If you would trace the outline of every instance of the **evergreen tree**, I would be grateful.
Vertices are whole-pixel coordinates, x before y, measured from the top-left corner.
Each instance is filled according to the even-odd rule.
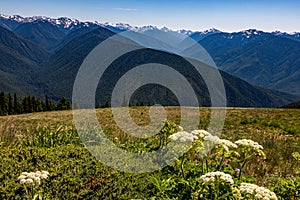
[[[14,114],[13,107],[12,98],[10,92],[8,95],[8,115],[10,115]]]
[[[57,110],[69,110],[71,109],[71,105],[69,100],[68,100],[64,97],[62,97],[57,105]]]
[[[103,108],[107,108],[111,107],[111,104],[109,100],[107,100],[103,106]]]
[[[37,112],[37,104],[36,100],[34,96],[31,97],[32,113],[33,112]]]
[[[22,110],[21,112],[21,107],[18,101],[18,99],[16,93],[14,93],[14,101],[13,99],[14,103],[12,104],[14,104],[13,108],[14,110],[14,114],[21,114]]]
[[[47,95],[45,95],[45,106],[46,110],[45,108],[46,111],[51,111],[51,104],[50,106],[51,102],[49,100]]]
[[[7,113],[7,103],[4,92],[0,92],[0,115],[6,115]]]
[[[32,113],[33,112],[32,105],[31,96],[28,96],[28,113]]]
[[[24,113],[31,113],[32,112],[32,108],[31,103],[30,96],[26,96],[26,98],[25,96],[22,102]]]
[[[13,98],[9,92],[7,96],[4,92],[0,92],[0,115],[6,115],[19,114],[26,113],[39,112],[57,110],[69,110],[71,109],[71,105],[70,100],[69,100],[64,97],[61,98],[58,104],[53,103],[49,100],[47,95],[45,95],[45,102],[42,100],[33,96],[25,96],[20,103],[16,93],[14,93]],[[78,106],[77,110],[79,108],[79,104]]]

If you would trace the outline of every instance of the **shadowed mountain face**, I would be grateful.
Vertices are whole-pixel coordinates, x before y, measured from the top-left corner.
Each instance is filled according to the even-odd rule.
[[[290,93],[296,95],[300,95],[300,44],[298,41],[287,38],[275,36],[272,34],[260,32],[246,34],[238,33],[232,34],[220,33],[209,36],[199,41],[199,42],[210,54],[219,68],[235,76],[247,81],[252,84],[267,88]]]
[[[80,36],[75,38],[69,42],[64,46],[56,51],[49,59],[49,61],[43,71],[39,75],[42,82],[46,83],[49,89],[50,95],[54,98],[58,98],[62,96],[66,97],[71,98],[73,84],[79,68],[86,56],[100,43],[109,37],[115,34],[114,33],[104,28],[98,28]]]
[[[37,79],[37,73],[40,69],[40,66],[44,63],[48,56],[48,53],[37,45],[34,44],[24,39],[8,30],[4,28],[0,27],[0,78],[0,90],[4,91],[8,91],[15,92],[21,95],[29,94],[31,93],[36,94],[43,93],[42,88],[42,84]]]
[[[48,22],[47,22],[39,21],[41,22],[25,23],[17,27],[14,31],[17,34],[33,42],[34,43],[39,45],[47,49],[51,49],[58,45],[65,36],[66,34],[63,32],[57,27]]]
[[[128,71],[136,66],[149,63],[158,63],[169,66],[184,75],[192,86],[196,93],[199,101],[201,105],[209,106],[211,104],[208,91],[205,83],[193,66],[180,56],[156,50],[145,49],[131,52],[120,57],[112,63],[103,75],[99,83],[97,93],[97,105],[103,105],[106,101],[110,99],[112,90],[119,79]],[[71,41],[50,58],[50,62],[41,74],[42,82],[46,83],[53,97],[60,96],[64,96],[71,98],[74,81],[81,64],[90,51],[101,42],[115,33],[103,28],[99,28]],[[275,107],[291,101],[296,97],[282,93],[275,92],[255,87],[240,79],[234,77],[224,72],[221,72],[225,85],[227,96],[228,106],[261,107]],[[172,92],[165,88],[154,84],[150,84],[143,87],[136,91],[132,98],[127,100],[133,102],[141,102],[148,104],[159,103],[165,105],[176,105],[178,101]]]

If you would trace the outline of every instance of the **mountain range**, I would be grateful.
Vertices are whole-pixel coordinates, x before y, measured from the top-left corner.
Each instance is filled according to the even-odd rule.
[[[267,33],[262,31],[250,30],[233,33],[227,33],[214,29],[201,32],[196,32],[184,30],[174,31],[165,27],[161,29],[154,26],[134,27],[127,24],[115,24],[92,22],[83,22],[64,17],[56,19],[45,17],[28,17],[0,15],[0,90],[17,93],[21,95],[31,94],[42,97],[46,94],[54,100],[58,99],[62,96],[71,98],[73,84],[78,70],[84,59],[93,48],[106,39],[117,33],[128,30],[143,33],[143,37],[155,36],[148,41],[171,45],[176,40],[166,37],[166,32],[174,38],[190,37],[203,46],[211,56],[220,69],[225,85],[228,102],[228,106],[261,107],[275,107],[299,100],[300,92],[299,86],[300,82],[300,43],[299,33],[290,34],[278,32]],[[174,68],[183,73],[194,87],[202,105],[210,105],[209,94],[201,77],[193,76],[194,72],[189,70],[178,55],[157,50],[145,49],[145,50],[128,55],[132,59],[117,60],[112,67],[111,74],[107,74],[108,79],[98,85],[98,89],[101,93],[98,104],[102,104],[110,98],[109,94],[116,79],[116,69],[120,75],[131,68],[127,67],[152,62],[166,63],[171,60]],[[145,86],[131,101],[141,101],[151,103],[160,102],[169,99],[165,104],[176,104],[176,99],[172,93],[165,88],[159,88],[155,86]]]
[[[72,19],[67,17],[62,17],[56,19],[44,16],[22,17],[23,16],[15,15],[10,16],[8,15],[0,14],[0,25],[12,31],[22,24],[27,23],[47,22],[55,26],[64,33],[68,33],[73,30],[84,27],[89,27],[93,26],[104,27],[114,32],[127,31],[129,30],[137,32],[143,32],[151,30],[159,30],[165,32],[174,32],[185,35],[189,36],[197,41],[198,41],[206,36],[216,33],[219,33],[223,31],[213,28],[203,31],[194,31],[182,29],[180,30],[173,30],[166,27],[161,28],[151,25],[144,26],[140,27],[134,26],[124,23],[117,23],[115,24],[106,22],[102,23],[97,21],[91,22],[83,22],[76,19]],[[289,38],[295,40],[300,40],[300,33],[298,32],[289,33],[277,31],[270,33],[277,36]],[[240,31],[246,33],[248,31]]]

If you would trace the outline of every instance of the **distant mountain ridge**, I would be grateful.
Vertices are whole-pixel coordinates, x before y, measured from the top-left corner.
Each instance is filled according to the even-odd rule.
[[[298,69],[297,59],[299,42],[290,35],[277,32],[269,33],[252,29],[234,33],[225,33],[215,29],[199,32],[183,30],[175,31],[165,27],[160,29],[154,26],[134,27],[127,24],[115,24],[92,22],[82,22],[64,17],[56,19],[45,17],[23,17],[16,15],[12,16],[0,15],[0,90],[11,92],[16,92],[21,95],[26,94],[34,95],[41,98],[46,94],[55,101],[63,96],[71,98],[72,86],[78,70],[85,57],[93,48],[106,39],[117,33],[128,30],[135,31],[136,37],[142,40],[146,40],[146,44],[156,44],[171,48],[180,46],[180,40],[192,38],[195,43],[199,42],[210,54],[221,69],[221,73],[225,83],[229,106],[258,107],[275,107],[299,100],[297,96],[291,95],[283,92],[297,93],[277,85],[281,92],[265,89],[261,87],[277,90],[277,87],[270,88],[266,83],[273,85],[269,80],[260,82],[260,77],[245,73],[237,73],[248,67],[243,65],[243,61],[260,63],[265,63],[265,65],[251,65],[250,72],[257,66],[261,67],[261,73],[267,79],[271,72],[263,74],[271,66],[269,57],[264,58],[258,55],[264,55],[265,50],[261,53],[261,49],[271,47],[276,50],[271,53],[276,59],[276,54],[283,57],[283,60],[279,59],[275,64],[283,68],[287,72],[277,72],[277,78],[285,85],[289,85],[290,89],[296,90],[300,79],[296,73]],[[155,62],[160,62],[172,61],[179,71],[185,68],[186,64],[182,64],[181,57],[157,49],[155,50],[147,50],[130,55],[131,59],[118,60],[118,65],[123,66],[122,70],[137,63],[151,62],[153,58]],[[184,73],[190,78],[191,84],[196,87],[197,94],[204,97],[200,105],[209,105],[209,97],[205,91],[205,83],[198,77],[194,76],[195,72],[185,69]],[[158,94],[162,94],[166,96],[159,96],[159,100],[169,99],[172,104],[176,104],[176,99],[167,91],[161,88],[157,91],[150,87],[151,95],[147,95],[145,88],[141,89],[141,93],[135,96],[145,102],[150,101],[146,97],[153,97]],[[114,78],[113,72],[108,77],[104,90],[108,92]],[[101,104],[110,96],[106,94],[100,98]],[[289,43],[286,53],[279,52],[284,46]],[[292,68],[287,68],[291,63],[285,61],[293,60],[296,64]],[[249,77],[255,78],[259,81],[252,81]],[[236,77],[246,80],[254,85],[248,83]],[[263,45],[268,41],[270,45]],[[289,79],[294,80],[289,83]]]
[[[194,31],[182,29],[178,30],[173,30],[166,27],[161,28],[151,25],[143,26],[139,27],[124,23],[117,23],[115,24],[107,22],[101,23],[103,22],[93,21],[95,22],[88,21],[84,22],[76,19],[72,19],[67,17],[61,17],[56,19],[51,17],[41,16],[23,17],[19,15],[14,15],[10,16],[8,15],[0,14],[0,25],[13,31],[15,29],[20,25],[24,23],[28,23],[37,22],[41,21],[48,22],[62,30],[69,32],[75,29],[92,26],[99,26],[104,27],[114,32],[119,31],[125,31],[129,30],[139,32],[143,32],[151,30],[158,30],[166,32],[174,32],[190,36],[198,41],[200,35],[200,39],[211,34],[224,32],[214,28],[202,31]],[[272,34],[288,38],[292,38],[296,40],[300,40],[300,32],[287,33],[285,32],[275,31],[270,33]],[[256,29],[248,29],[250,30],[241,31],[239,32],[244,32],[251,31]]]
[[[205,37],[198,42],[200,43],[209,53],[219,68],[237,77],[264,88],[273,89],[286,92],[300,96],[300,42],[294,39],[289,38],[285,35],[284,37],[277,34],[270,33],[254,30],[249,30],[247,31],[232,33],[219,33]]]

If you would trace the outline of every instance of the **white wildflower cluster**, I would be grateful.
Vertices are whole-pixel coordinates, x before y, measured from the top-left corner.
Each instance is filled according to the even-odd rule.
[[[250,147],[254,149],[263,149],[263,146],[258,144],[259,143],[252,141],[254,140],[244,139],[240,139],[242,140],[238,140],[234,143],[241,146],[243,146]]]
[[[47,179],[49,175],[49,172],[45,171],[37,171],[35,172],[22,172],[20,176],[18,177],[18,181],[19,180],[21,184],[36,185],[40,185],[41,181],[41,179]]]
[[[196,136],[202,139],[203,139],[207,136],[212,135],[210,133],[204,130],[193,130],[191,133]]]
[[[215,182],[216,178],[219,177],[220,179],[221,180],[225,182],[230,184],[234,184],[234,182],[231,175],[227,174],[223,172],[218,171],[216,172],[210,172],[205,174],[200,177],[201,180],[205,182]]]
[[[215,144],[219,143],[220,139],[218,136],[215,136],[210,134],[210,135],[205,136],[204,140],[209,141]]]
[[[176,133],[175,133],[170,136],[169,135],[169,139],[173,140],[174,141],[186,142],[188,141],[193,142],[193,141],[198,139],[199,138],[191,133],[185,131],[181,131]]]
[[[233,148],[237,148],[237,145],[234,143],[228,140],[224,139],[220,139],[220,143],[227,146],[228,147]]]
[[[228,140],[224,139],[220,139],[218,142],[218,144],[219,144],[226,150],[224,151],[229,151],[229,148],[237,148],[237,145],[234,143]]]
[[[205,136],[204,140],[209,141],[215,144],[215,145],[219,145],[225,149],[225,151],[229,151],[229,148],[237,148],[237,145],[234,143],[230,141],[225,139],[221,139],[217,136],[215,136],[210,134],[206,136]]]
[[[242,183],[239,189],[240,189],[240,192],[245,193],[251,194],[255,196],[255,199],[262,200],[277,200],[277,197],[275,193],[270,191],[270,190],[263,187],[260,187],[254,184],[246,183]]]

